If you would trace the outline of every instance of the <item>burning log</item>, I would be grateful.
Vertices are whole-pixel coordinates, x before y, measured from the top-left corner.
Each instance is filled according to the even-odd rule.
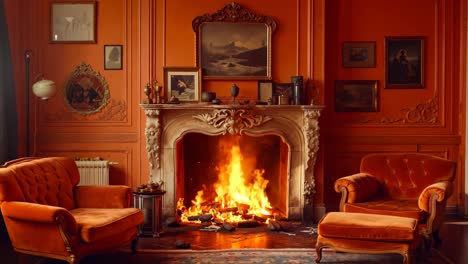
[[[188,216],[187,220],[188,219],[190,221],[196,221],[200,220],[200,216],[198,215],[194,216]]]
[[[242,213],[246,214],[250,208],[250,205],[246,204],[244,204],[240,203],[238,206],[238,211]]]
[[[220,208],[217,210],[221,213],[230,212],[236,212],[238,211],[238,207],[233,207],[229,208]]]
[[[205,214],[200,216],[199,215],[199,220],[203,222],[206,222],[211,220],[213,216],[211,215],[213,214]]]
[[[268,217],[254,215],[253,218],[255,220],[263,223],[267,221],[266,220],[270,217],[266,216]]]

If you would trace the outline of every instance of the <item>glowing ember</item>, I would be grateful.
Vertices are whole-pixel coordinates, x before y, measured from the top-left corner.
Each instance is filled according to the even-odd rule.
[[[245,175],[242,165],[243,159],[238,145],[235,145],[230,148],[228,159],[224,164],[220,164],[217,182],[213,184],[214,190],[216,194],[207,194],[203,190],[199,190],[194,200],[191,201],[192,205],[189,209],[185,208],[183,198],[178,200],[177,208],[181,215],[182,222],[197,221],[200,216],[211,214],[216,221],[233,223],[243,221],[257,217],[257,219],[268,220],[271,216],[271,206],[265,191],[268,181],[263,178],[264,170],[255,169],[251,175]],[[216,198],[206,198],[214,196]]]

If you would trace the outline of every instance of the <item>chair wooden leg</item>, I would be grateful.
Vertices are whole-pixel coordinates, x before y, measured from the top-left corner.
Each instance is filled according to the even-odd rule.
[[[439,234],[439,230],[435,230],[432,234],[433,242],[434,240],[433,246],[434,248],[438,248],[440,247],[442,243],[442,239],[441,239]]]
[[[137,249],[138,243],[138,237],[136,237],[136,238],[132,240],[131,245],[131,250],[132,254],[136,254],[138,251],[138,247]]]
[[[319,263],[321,260],[322,256],[322,252],[323,246],[319,244],[317,244],[316,247],[316,252],[317,256],[315,260],[315,263]]]

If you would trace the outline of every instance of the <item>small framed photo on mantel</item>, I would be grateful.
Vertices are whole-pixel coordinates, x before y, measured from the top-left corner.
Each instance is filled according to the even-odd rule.
[[[165,89],[166,101],[170,101],[171,97],[177,98],[180,102],[185,103],[196,103],[200,102],[201,96],[201,68],[197,67],[164,67],[164,83]]]

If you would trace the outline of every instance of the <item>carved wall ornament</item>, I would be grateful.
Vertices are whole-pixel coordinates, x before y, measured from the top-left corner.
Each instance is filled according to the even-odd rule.
[[[63,90],[65,102],[73,111],[83,115],[89,115],[100,111],[107,105],[109,98],[109,89],[107,81],[104,78],[99,72],[94,71],[90,65],[85,63],[81,63],[73,71],[66,82]]]
[[[303,129],[306,145],[306,151],[307,155],[306,156],[305,169],[306,171],[310,168],[314,167],[316,159],[316,155],[319,148],[319,130],[318,119],[320,115],[320,110],[304,110],[304,124]]]
[[[156,167],[158,170],[160,167],[160,147],[161,127],[159,113],[160,115],[160,110],[145,110],[145,112],[147,119],[145,130],[146,144],[146,150],[148,154],[149,163],[150,165],[150,169]]]
[[[112,99],[101,112],[97,113],[93,115],[78,115],[74,112],[66,111],[60,111],[48,112],[45,117],[45,120],[50,123],[54,122],[75,121],[81,121],[85,122],[96,121],[125,121],[127,118],[127,104],[125,100],[116,100]]]
[[[195,32],[199,31],[199,27],[202,23],[207,22],[249,22],[264,23],[270,26],[273,32],[276,28],[276,22],[272,18],[268,16],[258,15],[236,3],[232,2],[220,10],[212,14],[207,14],[200,16],[196,17],[192,22],[192,27]]]
[[[415,106],[411,108],[406,108],[399,110],[404,113],[399,117],[385,117],[378,119],[348,119],[345,123],[364,123],[389,124],[395,124],[402,123],[400,124],[434,125],[438,124],[439,120],[438,116],[439,112],[438,96],[434,96],[433,98],[425,102],[420,103]]]
[[[313,177],[311,182],[308,182],[307,179],[304,183],[304,188],[303,193],[305,201],[305,204],[310,205],[314,204],[313,203],[313,198],[316,192],[315,187],[315,181]]]
[[[271,117],[262,115],[257,115],[253,114],[251,110],[245,109],[216,109],[211,113],[206,113],[193,116],[194,118],[214,127],[223,129],[223,135],[228,133],[232,135],[238,134],[242,135],[244,130],[260,126],[272,119]]]

